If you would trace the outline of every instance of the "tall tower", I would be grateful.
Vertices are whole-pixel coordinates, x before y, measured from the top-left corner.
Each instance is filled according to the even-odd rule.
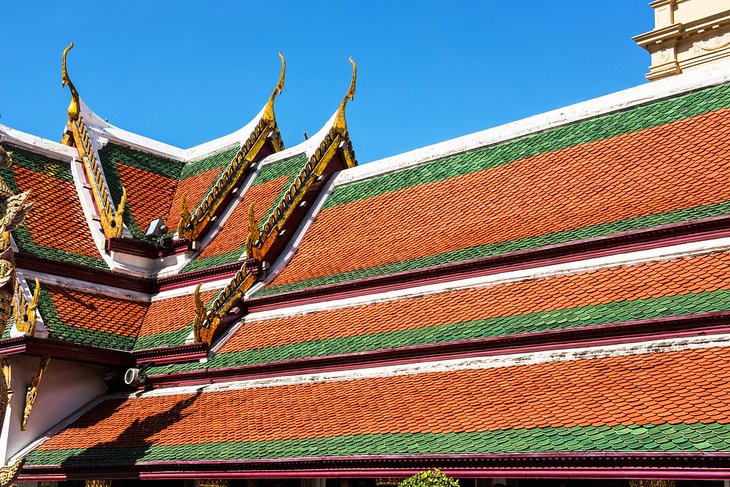
[[[684,72],[706,64],[715,63],[730,57],[730,0],[655,0],[649,4],[654,9],[655,26],[652,31],[636,36],[633,40],[651,53],[651,65],[646,77],[652,81]]]

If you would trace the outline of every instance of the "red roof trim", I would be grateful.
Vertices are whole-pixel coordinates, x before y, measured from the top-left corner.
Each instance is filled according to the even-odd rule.
[[[102,269],[96,269],[84,266],[61,262],[25,253],[16,253],[14,258],[19,269],[71,278],[93,283],[102,284],[127,290],[151,294],[157,291],[157,286],[153,279],[138,278]]]
[[[104,468],[100,467],[24,466],[18,481],[69,480],[104,477],[110,479],[138,478],[144,480],[207,478],[225,479],[246,478],[339,477],[406,477],[431,468],[438,468],[448,475],[461,478],[492,477],[526,478],[531,477],[568,478],[583,478],[684,479],[707,480],[726,479],[730,474],[730,453],[684,452],[594,452],[590,453],[558,453],[536,454],[416,456],[369,456],[302,458],[267,460],[150,462],[121,467]]]
[[[208,351],[208,346],[204,343],[193,343],[193,344],[137,351],[132,353],[135,361],[138,365],[145,362],[152,362],[156,365],[184,362],[189,362],[206,358]]]
[[[110,349],[47,338],[38,338],[30,335],[0,340],[0,355],[26,354],[36,356],[48,356],[72,361],[103,365],[132,366],[147,362],[151,362],[158,365],[199,360],[206,357],[208,349],[207,345],[199,343],[134,352]]]
[[[373,366],[395,365],[425,360],[442,360],[475,356],[512,354],[590,346],[599,346],[648,340],[730,332],[730,311],[666,318],[633,321],[611,324],[498,337],[405,347],[399,348],[284,361],[220,369],[180,372],[149,377],[146,386],[160,388],[184,385],[191,385],[316,372],[357,369],[364,365]]]
[[[152,259],[156,259],[187,252],[189,243],[186,239],[173,240],[171,247],[163,247],[146,242],[130,238],[121,238],[113,237],[107,240],[106,246],[106,250],[131,255]]]
[[[618,254],[730,236],[730,216],[722,216],[682,223],[665,225],[646,230],[632,231],[610,236],[594,238],[490,257],[352,281],[267,296],[254,297],[246,302],[249,312],[264,311],[281,307],[308,304],[406,288],[416,284],[423,285],[519,270]]]
[[[624,233],[611,236],[589,239],[430,268],[416,270],[279,294],[254,298],[248,301],[250,311],[262,311],[287,306],[310,303],[406,288],[417,282],[421,285],[492,274],[538,266],[543,266],[660,247],[730,236],[730,216],[721,216]],[[199,283],[232,277],[242,265],[241,261],[201,270],[155,279],[138,278],[109,271],[56,261],[24,253],[18,253],[15,257],[19,268],[36,272],[62,276],[149,294]],[[175,241],[175,249],[185,241]]]
[[[160,278],[157,281],[159,291],[164,291],[183,287],[195,283],[207,282],[225,278],[230,278],[239,270],[244,261],[238,261],[232,263],[171,276]]]
[[[46,338],[38,338],[30,336],[21,336],[0,341],[0,355],[9,355],[22,353],[35,356],[46,356],[79,362],[108,365],[129,366],[135,364],[129,352],[109,349],[93,346]]]

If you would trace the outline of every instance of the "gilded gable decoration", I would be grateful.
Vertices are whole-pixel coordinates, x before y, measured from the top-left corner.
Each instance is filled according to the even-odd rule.
[[[242,181],[244,176],[260,152],[267,140],[271,142],[272,149],[276,152],[283,149],[283,143],[276,122],[274,112],[274,102],[276,95],[282,92],[284,84],[286,64],[283,55],[279,53],[282,65],[279,79],[264,109],[260,119],[247,139],[241,146],[239,150],[198,205],[192,212],[188,212],[186,204],[181,205],[181,215],[178,226],[178,237],[187,239],[191,242],[199,240],[214,219],[223,209],[224,205]]]
[[[250,269],[245,261],[241,267],[228,284],[215,299],[207,311],[200,297],[200,284],[195,288],[196,314],[193,325],[194,336],[196,342],[210,344],[214,337],[215,333],[225,316],[236,307],[256,281],[258,273]]]
[[[43,374],[49,365],[51,359],[47,356],[41,357],[39,368],[37,373],[31,380],[27,386],[25,400],[23,416],[21,424],[21,430],[25,431],[27,426],[28,420],[38,396],[38,391],[42,378]]]
[[[0,425],[4,423],[4,419],[7,407],[12,397],[11,380],[11,366],[8,360],[4,357],[0,357]]]
[[[36,314],[38,302],[40,294],[40,283],[36,277],[34,290],[30,301],[27,300],[18,280],[16,280],[15,287],[15,301],[14,312],[15,326],[17,330],[28,335],[34,335],[36,327]]]
[[[294,210],[302,201],[304,196],[318,178],[323,175],[326,168],[337,152],[341,150],[343,161],[346,167],[352,167],[356,164],[354,151],[347,130],[345,115],[345,110],[347,102],[354,99],[357,74],[357,64],[350,58],[349,60],[353,69],[351,83],[339,107],[332,127],[309,159],[307,163],[291,185],[263,226],[259,235],[258,242],[253,252],[261,258],[267,253],[283,230],[286,222]]]
[[[72,97],[68,112],[68,124],[72,137],[64,136],[63,144],[75,146],[82,161],[99,214],[101,225],[107,238],[116,237],[121,237],[124,229],[123,220],[123,214],[126,203],[126,190],[122,187],[122,196],[119,205],[115,208],[111,195],[107,186],[101,166],[90,139],[87,128],[80,114],[80,106],[79,95],[68,75],[66,64],[67,53],[75,46],[71,43],[64,51],[62,59],[62,70],[63,86],[69,86]]]

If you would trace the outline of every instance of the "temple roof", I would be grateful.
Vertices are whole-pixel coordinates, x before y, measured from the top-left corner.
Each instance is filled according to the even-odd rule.
[[[79,119],[69,118],[69,137],[78,152],[3,135],[0,143],[14,151],[15,166],[0,173],[13,191],[32,190],[35,204],[26,224],[14,233],[19,271],[19,293],[29,299],[39,281],[37,310],[47,338],[13,328],[0,343],[2,353],[46,355],[91,364],[113,366],[115,373],[99,379],[110,389],[13,454],[26,459],[25,479],[83,476],[99,469],[110,475],[166,474],[182,461],[191,472],[212,468],[271,471],[278,475],[336,469],[361,476],[370,467],[397,474],[432,466],[487,468],[528,469],[535,458],[558,473],[577,468],[618,469],[622,454],[641,452],[634,460],[638,470],[664,465],[701,468],[700,453],[722,462],[730,451],[727,407],[728,318],[730,310],[730,65],[636,88],[358,167],[343,112],[355,89],[356,65],[341,106],[312,138],[284,150],[273,115],[273,99],[283,85],[283,73],[266,107],[238,134],[184,152],[108,125],[81,103]],[[170,228],[153,239],[143,236],[150,219],[163,217]],[[118,377],[130,366],[142,368],[143,380],[126,387]],[[58,342],[76,345],[71,355],[53,344]]]
[[[725,214],[730,203],[730,193],[722,182],[730,176],[725,151],[730,135],[727,131],[730,85],[723,85],[562,126],[361,180],[335,186],[289,263],[259,295],[286,292],[480,258]]]
[[[521,453],[565,453],[640,452],[660,454],[670,452],[727,452],[730,447],[727,382],[730,377],[728,337],[693,339],[620,346],[422,364],[345,375],[336,373],[276,380],[265,379],[191,388],[176,388],[106,400],[28,455],[25,468],[28,473],[64,468],[144,465],[144,469],[171,468],[179,462],[218,461],[241,465],[254,460],[288,460],[295,464],[308,459],[324,464],[328,458],[397,457],[403,455],[502,455],[505,466],[510,464],[509,455]],[[225,421],[208,421],[214,411],[237,411],[225,416]]]

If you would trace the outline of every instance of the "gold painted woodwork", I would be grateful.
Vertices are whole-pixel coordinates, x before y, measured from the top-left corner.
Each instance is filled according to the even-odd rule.
[[[8,404],[10,403],[12,397],[11,380],[11,367],[9,362],[5,357],[0,357],[0,427],[3,425]]]
[[[13,152],[11,151],[7,151],[0,143],[0,168],[9,168],[12,164],[12,158]]]
[[[337,111],[333,128],[338,133],[343,136],[347,133],[347,126],[345,116],[345,110],[347,102],[354,100],[354,97],[356,88],[357,68],[356,64],[350,56],[349,61],[353,67],[353,72],[350,86]]]
[[[4,487],[12,485],[19,474],[20,470],[24,463],[25,459],[22,458],[11,465],[0,468],[0,486]]]
[[[250,204],[248,212],[248,232],[245,247],[246,255],[248,259],[253,259],[260,260],[260,254],[259,250],[255,245],[260,237],[260,231],[257,219],[255,218],[254,203]]]
[[[671,480],[631,480],[629,483],[630,487],[675,487],[676,485],[675,481]]]
[[[123,214],[126,204],[126,189],[122,186],[122,196],[117,209],[113,205],[113,201],[106,185],[99,161],[97,159],[82,117],[75,121],[69,120],[74,141],[92,189],[92,194],[98,210],[102,228],[107,238],[122,236],[123,228]]]
[[[212,304],[208,309],[203,304],[199,294],[200,284],[195,289],[196,315],[193,325],[194,336],[196,342],[203,343],[210,345],[217,329],[220,325],[221,321],[227,314],[243,297],[256,281],[256,276],[246,270],[246,266],[245,261],[241,267],[221,293],[216,297]]]
[[[85,483],[85,487],[112,487],[112,480],[86,480]]]
[[[177,231],[179,236],[183,236],[186,228],[190,225],[191,219],[191,215],[188,209],[187,202],[187,192],[184,192],[181,198],[180,205],[180,218],[179,218]]]
[[[40,283],[36,277],[34,291],[30,301],[27,301],[19,282],[16,279],[15,288],[14,311],[15,325],[16,329],[21,332],[32,336],[35,334],[36,324],[36,313],[40,292]]]
[[[263,119],[270,125],[275,122],[274,101],[277,94],[281,94],[283,90],[285,77],[286,65],[285,59],[281,51],[279,55],[282,65],[278,82],[269,99],[264,110]]]
[[[351,83],[337,111],[333,125],[305,166],[289,188],[263,226],[258,238],[259,243],[253,250],[259,257],[266,254],[273,244],[294,210],[301,202],[305,194],[323,172],[339,149],[347,167],[354,167],[357,163],[347,129],[345,114],[345,110],[348,100],[353,100],[356,88],[357,68],[356,63],[350,58],[349,60],[353,68]]]
[[[65,135],[62,143],[69,145],[75,145],[79,156],[82,160],[86,175],[91,185],[93,197],[98,210],[102,228],[107,238],[122,236],[123,228],[123,214],[126,203],[126,190],[122,187],[122,198],[117,208],[115,208],[105,182],[102,170],[90,140],[87,128],[80,114],[80,100],[78,92],[68,76],[66,61],[67,54],[75,45],[71,43],[64,51],[62,59],[62,72],[63,86],[69,86],[72,98],[68,111],[68,119],[71,136]]]
[[[198,487],[228,487],[229,483],[228,480],[218,479],[207,479],[203,480],[198,480]]]
[[[66,60],[68,52],[75,46],[72,41],[67,48],[63,51],[62,60],[62,86],[68,86],[71,92],[72,98],[68,110],[68,117],[69,121],[75,121],[79,120],[80,114],[80,98],[78,92],[68,76]]]
[[[195,312],[195,317],[193,322],[194,340],[199,343],[203,341],[200,333],[201,327],[204,324],[207,317],[207,310],[200,296],[200,290],[201,286],[199,283],[194,290]]]
[[[38,391],[42,378],[43,374],[49,365],[51,359],[47,355],[41,358],[38,372],[31,380],[27,386],[25,400],[23,416],[21,424],[21,431],[25,431],[27,426],[28,420],[38,396]]]
[[[178,228],[178,237],[193,241],[198,240],[211,221],[222,209],[223,204],[240,184],[245,173],[267,141],[271,142],[274,152],[278,152],[284,148],[282,139],[275,120],[274,109],[275,96],[283,91],[286,64],[283,55],[279,53],[282,65],[280,76],[276,86],[265,107],[261,118],[252,132],[231,161],[218,177],[213,185],[195,209],[190,214],[189,218],[183,218],[187,208],[181,208],[181,216]]]

